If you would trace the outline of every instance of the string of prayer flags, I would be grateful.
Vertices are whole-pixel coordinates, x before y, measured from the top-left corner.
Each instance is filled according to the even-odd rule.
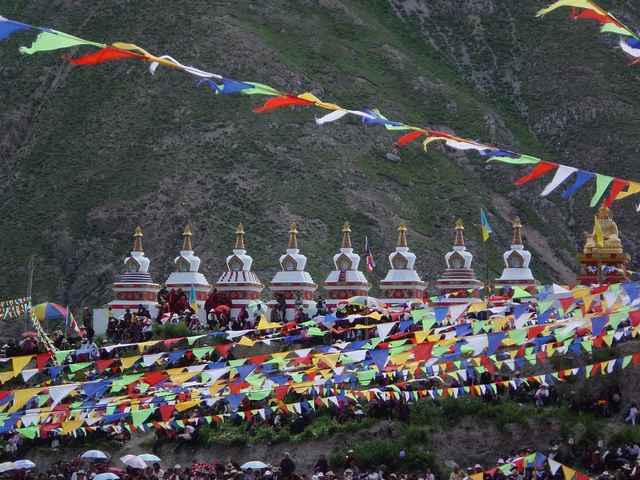
[[[574,20],[592,20],[600,24],[600,29],[601,33],[608,33],[620,35],[619,46],[625,53],[633,59],[632,64],[640,62],[640,37],[638,33],[624,24],[612,14],[599,7],[593,0],[559,0],[549,6],[538,11],[536,16],[540,17],[564,7],[571,7],[572,9],[570,18]]]
[[[406,131],[395,143],[400,148],[421,139],[424,151],[434,142],[443,142],[449,148],[460,151],[474,151],[489,161],[496,161],[513,165],[534,165],[532,172],[516,181],[519,187],[557,169],[556,176],[543,192],[543,196],[549,195],[575,172],[575,182],[561,194],[564,199],[570,198],[593,177],[597,178],[596,192],[590,203],[594,207],[603,197],[610,185],[611,190],[605,201],[607,207],[615,201],[640,193],[640,182],[616,178],[576,169],[572,167],[544,161],[534,156],[519,153],[459,137],[449,132],[424,128],[389,119],[376,108],[351,109],[322,100],[310,92],[298,94],[283,92],[262,83],[235,80],[222,75],[184,64],[169,55],[157,56],[134,44],[123,42],[107,44],[87,40],[52,29],[36,27],[0,17],[0,41],[16,32],[30,30],[39,32],[31,47],[21,47],[21,53],[31,54],[80,46],[98,47],[99,51],[68,59],[71,64],[87,66],[128,59],[148,62],[150,74],[155,74],[159,66],[181,71],[197,78],[197,86],[205,85],[216,94],[258,95],[272,97],[253,110],[259,114],[290,106],[312,106],[330,112],[315,120],[318,126],[337,121],[349,115],[359,117],[363,125],[379,125],[390,131]],[[628,54],[640,62],[640,39],[637,34],[613,16],[588,0],[560,0],[537,13],[539,17],[562,7],[570,7],[580,10],[573,16],[577,19],[594,19],[602,24],[602,31],[621,35],[620,46]]]

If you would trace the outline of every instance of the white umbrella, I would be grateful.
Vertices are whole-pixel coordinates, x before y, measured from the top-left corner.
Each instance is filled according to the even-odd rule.
[[[142,459],[137,456],[133,455],[126,455],[120,458],[121,462],[127,466],[136,469],[143,469],[147,468],[147,464]]]
[[[155,455],[147,453],[142,454],[138,455],[138,458],[142,459],[144,462],[149,463],[157,463],[161,462],[161,459]]]
[[[258,470],[265,469],[269,467],[268,465],[260,461],[251,461],[242,465],[241,468],[243,470],[247,470],[251,469],[254,470]]]
[[[267,304],[260,300],[254,300],[247,304],[246,308],[249,315],[253,316],[260,311],[260,313],[267,315],[269,311]]]
[[[14,469],[19,470],[24,470],[33,468],[36,466],[35,463],[27,459],[22,459],[24,460],[18,460],[14,462],[13,461]]]
[[[0,473],[2,473],[10,471],[14,469],[15,468],[13,462],[2,462],[4,463],[0,463]]]
[[[88,450],[81,455],[80,458],[86,460],[104,460],[108,459],[108,456],[103,452],[99,450]]]
[[[104,472],[106,473],[101,473],[96,475],[93,479],[94,480],[119,480],[119,476],[111,472]]]

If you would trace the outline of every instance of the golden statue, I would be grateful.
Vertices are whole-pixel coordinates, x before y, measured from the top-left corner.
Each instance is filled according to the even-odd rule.
[[[598,211],[595,218],[593,230],[591,234],[586,234],[586,240],[584,250],[584,254],[599,253],[623,253],[622,244],[619,235],[619,231],[617,225],[613,219],[610,209],[606,207],[601,207]],[[598,223],[601,233],[601,240],[598,239],[599,233],[597,231]]]

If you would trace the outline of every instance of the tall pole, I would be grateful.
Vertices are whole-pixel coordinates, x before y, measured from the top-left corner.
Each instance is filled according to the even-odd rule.
[[[487,243],[489,242],[483,240],[484,247],[485,261],[485,297],[488,298],[490,293],[489,290],[490,290],[489,285],[489,258],[488,247]]]
[[[32,303],[31,299],[32,295],[33,278],[35,267],[35,256],[36,255],[32,254],[29,259],[28,268],[27,296],[30,307]],[[31,312],[31,308],[27,311],[25,311],[24,319],[25,323],[25,332],[29,327],[29,323]]]

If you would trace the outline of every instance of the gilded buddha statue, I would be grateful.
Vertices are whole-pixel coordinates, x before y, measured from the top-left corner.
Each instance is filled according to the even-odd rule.
[[[612,253],[623,254],[622,244],[619,235],[619,231],[617,225],[612,217],[611,210],[606,207],[601,207],[596,214],[593,230],[591,234],[586,234],[586,242],[584,248],[584,254],[603,253]],[[602,233],[602,240],[599,246],[596,233],[598,222]]]

